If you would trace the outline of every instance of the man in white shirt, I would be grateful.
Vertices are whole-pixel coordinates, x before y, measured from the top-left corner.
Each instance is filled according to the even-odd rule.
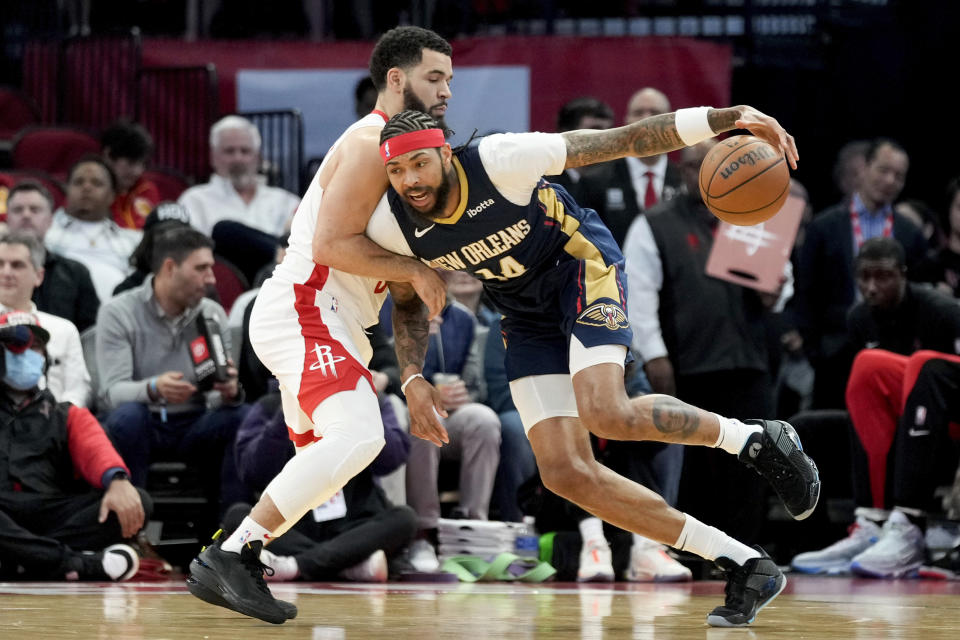
[[[260,158],[261,136],[255,125],[241,116],[230,115],[223,118],[213,125],[210,132],[211,164],[214,171],[207,183],[189,188],[180,197],[178,201],[190,211],[193,227],[210,236],[216,224],[222,220],[234,220],[273,236],[282,235],[299,202],[299,197],[283,189],[268,186],[264,178],[257,173]]]
[[[91,388],[91,381],[85,362],[78,330],[72,322],[54,315],[39,311],[31,299],[34,289],[43,281],[45,249],[33,235],[15,232],[0,236],[0,313],[15,311],[26,311],[34,313],[42,326],[51,335],[47,347],[49,366],[46,372],[46,386],[59,402],[69,402],[80,407],[87,406]]]
[[[247,119],[231,114],[212,125],[210,133],[211,162],[214,172],[207,183],[188,188],[178,200],[190,213],[192,226],[214,239],[218,253],[238,266],[250,280],[261,266],[273,259],[277,243],[276,238],[286,232],[289,223],[300,201],[300,197],[283,189],[267,185],[265,179],[257,173],[260,161],[261,137],[255,125]]]
[[[659,202],[670,199],[680,192],[681,180],[678,166],[669,162],[667,154],[658,154],[646,157],[627,157],[607,163],[589,172],[585,172],[579,184],[578,199],[582,204],[596,210],[614,237],[618,245],[622,247],[629,226],[638,215]],[[665,94],[654,88],[649,87],[638,90],[629,100],[624,123],[628,125],[647,117],[657,116],[671,111],[670,101]]]
[[[52,224],[44,239],[49,250],[82,263],[88,268],[100,301],[105,302],[111,298],[114,287],[122,281],[130,271],[129,257],[143,235],[140,231],[122,228],[113,221],[110,208],[115,196],[116,178],[101,156],[91,155],[81,158],[68,172],[66,200],[63,207],[55,212]]]

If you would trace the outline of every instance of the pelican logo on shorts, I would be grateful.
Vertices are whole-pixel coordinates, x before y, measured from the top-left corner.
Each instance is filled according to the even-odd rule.
[[[323,376],[327,376],[331,375],[337,378],[336,363],[347,359],[343,356],[333,355],[330,345],[320,345],[316,343],[313,351],[317,357],[317,361],[311,364],[309,368],[312,371],[319,370]]]
[[[194,362],[194,364],[198,364],[210,357],[209,351],[205,337],[199,336],[190,342],[190,352]]]
[[[604,326],[613,331],[630,327],[625,313],[619,306],[608,303],[596,303],[588,308],[579,315],[576,321],[578,323],[590,326]]]

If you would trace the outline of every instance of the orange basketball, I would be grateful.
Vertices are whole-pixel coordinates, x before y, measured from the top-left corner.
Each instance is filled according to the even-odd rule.
[[[758,224],[770,218],[780,210],[789,193],[790,178],[788,164],[780,151],[760,138],[747,135],[738,135],[722,140],[708,152],[701,165],[699,176],[700,191],[704,202],[710,211],[720,219],[735,225],[746,226]]]

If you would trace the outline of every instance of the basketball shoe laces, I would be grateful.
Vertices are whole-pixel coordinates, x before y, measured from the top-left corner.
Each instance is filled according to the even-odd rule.
[[[259,557],[259,550],[254,548],[251,543],[246,543],[241,551],[241,561],[245,568],[254,579],[258,589],[262,592],[273,597],[266,582],[264,575],[274,576],[274,569],[261,561]],[[256,542],[257,547],[262,548],[262,543]]]

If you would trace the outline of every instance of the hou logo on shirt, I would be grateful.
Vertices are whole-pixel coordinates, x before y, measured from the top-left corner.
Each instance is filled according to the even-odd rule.
[[[194,363],[198,364],[209,358],[210,355],[207,343],[205,337],[199,336],[190,342],[190,350]]]

